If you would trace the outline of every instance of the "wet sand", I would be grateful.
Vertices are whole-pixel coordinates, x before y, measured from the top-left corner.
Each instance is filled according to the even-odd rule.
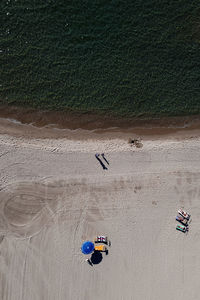
[[[181,139],[200,136],[200,116],[169,117],[150,119],[150,120],[142,118],[123,119],[106,116],[101,116],[93,114],[83,114],[64,112],[39,111],[31,109],[15,107],[0,106],[0,133],[5,134],[9,134],[16,137],[35,138],[63,138],[80,140],[91,139],[98,139],[117,138],[126,140],[130,138],[135,138],[139,137],[143,139],[148,140],[171,138]]]
[[[49,128],[39,128],[28,125],[17,124],[9,120],[1,119],[0,126],[0,277],[0,300],[65,299],[88,299],[165,300],[186,297],[192,300],[197,300],[199,293],[200,257],[199,252],[200,245],[198,223],[200,208],[199,198],[200,168],[200,138],[197,131],[184,131],[182,137],[173,135],[148,137],[142,136],[143,147],[137,148],[128,144],[127,139],[130,133],[118,132],[116,136],[107,131],[105,135],[94,132],[88,132],[84,139],[81,130],[75,136],[74,132]],[[85,261],[86,257],[80,251],[81,243],[85,240],[94,238],[98,234],[108,235],[112,243],[107,256],[103,254],[100,262],[90,267]],[[191,213],[192,219],[187,236],[175,230],[176,225],[175,216],[179,207],[183,207]],[[109,164],[106,171],[101,166],[93,154],[104,152]]]

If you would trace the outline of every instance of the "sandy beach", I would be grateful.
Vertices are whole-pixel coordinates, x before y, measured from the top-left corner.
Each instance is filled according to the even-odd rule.
[[[188,133],[182,138],[169,135],[161,138],[142,138],[142,148],[137,148],[128,144],[128,134],[117,133],[113,138],[111,134],[102,136],[94,135],[84,139],[79,138],[81,132],[74,132],[74,136],[58,130],[53,132],[51,128],[46,129],[44,136],[42,130],[30,126],[11,123],[7,120],[1,120],[0,127],[0,299],[5,300],[84,300],[88,299],[123,300],[172,300],[183,297],[192,300],[197,300],[199,296],[200,256],[200,229],[198,225],[200,209],[200,135],[193,131]],[[85,262],[86,257],[80,252],[82,241],[89,240],[100,234],[108,236],[111,241],[108,255],[102,255],[102,262],[91,266]],[[191,221],[188,234],[176,231],[176,214],[180,206],[191,214]],[[105,163],[108,170],[104,170],[95,157],[95,152],[104,153],[109,165]]]

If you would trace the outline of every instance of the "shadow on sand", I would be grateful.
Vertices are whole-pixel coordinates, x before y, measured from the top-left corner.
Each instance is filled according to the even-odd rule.
[[[99,154],[95,154],[96,159],[98,160],[104,170],[107,170],[107,168],[99,157]]]
[[[103,152],[101,155],[107,164],[109,165],[109,163],[107,159],[105,158],[105,154]]]

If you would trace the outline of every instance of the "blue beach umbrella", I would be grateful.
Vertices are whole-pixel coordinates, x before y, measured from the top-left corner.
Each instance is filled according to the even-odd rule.
[[[82,245],[81,249],[82,253],[87,255],[88,254],[92,253],[94,250],[94,244],[90,241],[85,241]]]

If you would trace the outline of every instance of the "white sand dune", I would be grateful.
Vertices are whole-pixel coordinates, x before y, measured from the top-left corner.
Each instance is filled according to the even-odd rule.
[[[83,141],[63,139],[35,139],[18,138],[2,134],[0,140],[0,300],[36,300],[40,299],[57,300],[111,299],[118,300],[172,300],[183,297],[192,300],[199,300],[200,252],[200,228],[198,227],[200,210],[200,138],[180,140],[149,140],[143,142],[143,147],[138,149],[130,146],[127,142],[121,139],[93,140]],[[80,250],[81,244],[84,240],[91,239],[98,234],[107,234],[112,243],[107,256],[103,255],[101,262],[90,267],[85,261],[85,257]],[[179,207],[183,207],[191,213],[192,219],[187,236],[176,230],[175,216]],[[104,170],[94,156],[95,152],[104,152],[109,163],[108,170]]]

